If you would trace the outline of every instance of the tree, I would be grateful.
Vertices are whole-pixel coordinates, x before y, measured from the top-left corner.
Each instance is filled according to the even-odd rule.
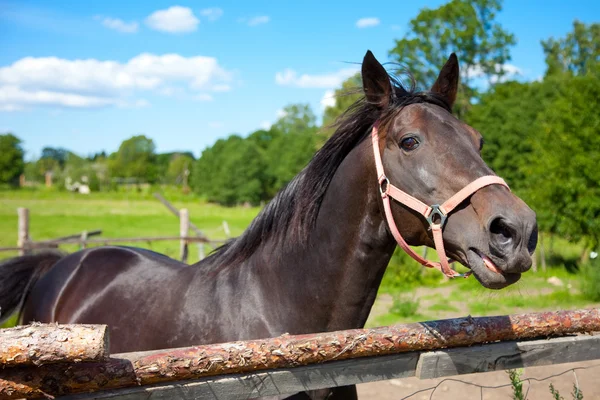
[[[461,78],[460,95],[455,105],[455,111],[460,119],[469,107],[471,99],[478,94],[473,82],[474,78],[482,78],[491,83],[498,82],[505,72],[504,64],[511,59],[509,50],[516,42],[514,35],[504,30],[495,19],[497,14],[501,9],[501,0],[452,0],[436,9],[423,8],[415,19],[411,19],[409,33],[401,39],[395,41],[396,45],[389,53],[393,60],[405,66],[413,75],[418,85],[423,88],[430,88],[437,76],[438,71],[452,52],[456,53],[461,64]]]
[[[269,174],[267,178],[271,185],[267,191],[270,197],[274,195],[307,165],[319,146],[317,133],[316,118],[309,105],[305,104],[293,104],[284,108],[284,113],[271,127],[273,139],[267,149],[266,156]]]
[[[273,124],[272,128],[284,134],[295,132],[297,133],[307,131],[316,128],[316,118],[309,105],[307,104],[292,104],[287,106],[283,109],[281,117]]]
[[[155,148],[154,142],[149,138],[143,135],[138,135],[126,140],[122,142],[117,152],[111,155],[109,164],[110,174],[114,177],[135,178],[149,182],[154,182],[157,176]]]
[[[334,95],[335,105],[326,107],[324,111],[323,122],[323,130],[328,138],[333,132],[332,126],[341,115],[351,106],[363,96],[361,75],[358,73],[343,82],[341,87],[334,91]]]
[[[208,200],[227,205],[233,205],[246,202],[257,204],[266,197],[264,192],[266,173],[266,162],[264,158],[264,154],[256,143],[236,135],[232,135],[226,139],[220,139],[211,147],[204,150],[201,156],[195,164],[192,176],[192,187],[199,193],[206,196]]]
[[[8,133],[0,135],[0,183],[15,185],[18,185],[19,176],[23,173],[25,165],[24,162],[24,152],[21,146],[22,141],[11,133]]]
[[[569,33],[566,37],[557,39],[551,38],[541,42],[544,51],[547,67],[546,75],[551,75],[559,73],[569,73],[573,75],[582,75],[593,71],[600,72],[600,23],[595,23],[588,25],[578,21],[574,21],[573,26],[573,31]]]
[[[54,163],[50,162],[46,162],[47,165],[58,165],[58,167],[62,169],[66,163],[69,151],[63,148],[58,148],[46,147],[43,148],[40,160],[51,160],[55,161]]]
[[[533,150],[526,171],[529,176],[529,188],[526,196],[538,213],[538,219],[543,229],[560,234],[573,240],[584,239],[588,244],[595,247],[600,245],[600,137],[597,130],[600,125],[600,76],[592,74],[572,77],[564,76],[562,84],[554,86],[559,92],[554,101],[539,114],[535,128],[540,134],[532,144]]]
[[[496,173],[504,178],[513,190],[518,191],[529,186],[528,177],[525,168],[529,162],[528,158],[533,150],[532,146],[539,134],[535,127],[537,115],[547,107],[557,95],[554,82],[535,82],[523,83],[511,81],[497,84],[481,96],[479,102],[473,106],[464,117],[465,122],[472,126],[482,134],[485,144],[482,150],[482,156],[486,162]]]
[[[181,183],[185,181],[184,175],[190,172],[194,160],[193,156],[183,153],[176,153],[172,155],[165,174],[166,179],[169,184],[176,184]]]

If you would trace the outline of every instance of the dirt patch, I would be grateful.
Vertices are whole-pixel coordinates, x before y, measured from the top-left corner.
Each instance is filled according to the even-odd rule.
[[[512,390],[508,387],[494,389],[488,388],[506,385],[511,383],[505,371],[463,375],[447,378],[424,380],[415,378],[395,379],[357,385],[360,400],[389,400],[410,399],[414,400],[439,399],[464,399],[507,400],[512,398]],[[573,384],[576,378],[584,395],[584,399],[600,399],[600,360],[586,362],[545,366],[525,369],[523,378],[547,379],[524,384],[525,391],[529,390],[527,399],[553,399],[548,389],[551,382],[566,400],[572,399]],[[455,318],[469,315],[469,299],[449,301],[456,287],[444,286],[436,288],[419,288],[414,291],[414,298],[419,301],[419,313],[427,315],[435,315],[434,319]],[[393,295],[381,294],[376,299],[367,324],[372,327],[376,318],[389,312],[393,302]],[[547,294],[552,292],[551,288],[527,289],[523,296]],[[450,303],[455,310],[428,311],[430,307],[442,303]],[[567,371],[573,368],[585,368],[576,372],[576,376],[571,372],[548,379],[547,378]],[[519,308],[518,313],[539,311]],[[483,299],[477,292],[471,295]],[[491,302],[495,297],[487,295]],[[438,386],[436,390],[426,390]]]
[[[510,379],[505,371],[473,374],[451,377],[451,380],[441,378],[437,379],[420,380],[416,378],[395,379],[357,385],[360,400],[395,400],[406,399],[417,400],[466,399],[503,400],[513,399],[510,387],[506,387],[494,389],[489,388],[510,384]],[[585,400],[600,399],[600,360],[586,362],[555,365],[525,369],[522,379],[529,378],[544,379],[564,372],[574,368],[586,368],[582,370],[576,370],[576,377]],[[551,382],[565,399],[571,399],[575,377],[572,371],[562,375],[541,381],[533,381],[529,383],[524,383],[524,391],[529,391],[527,399],[553,399],[548,389]],[[434,393],[431,388],[437,387]]]

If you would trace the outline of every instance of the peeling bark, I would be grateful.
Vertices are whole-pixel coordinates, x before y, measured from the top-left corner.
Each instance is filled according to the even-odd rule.
[[[172,381],[195,379],[209,376],[248,372],[320,363],[337,360],[414,351],[424,351],[502,341],[564,336],[570,334],[595,332],[600,330],[600,309],[581,310],[525,314],[507,316],[452,319],[369,329],[358,329],[325,333],[298,335],[283,335],[276,338],[205,345],[187,348],[115,355],[106,362],[59,365],[48,365],[32,368],[10,368],[0,371],[0,399],[32,398],[102,390]]]
[[[102,361],[108,359],[109,352],[108,339],[108,330],[106,325],[68,325],[46,324],[33,324],[0,330],[0,368],[5,367],[33,365],[37,366],[50,363],[67,362],[85,362]]]

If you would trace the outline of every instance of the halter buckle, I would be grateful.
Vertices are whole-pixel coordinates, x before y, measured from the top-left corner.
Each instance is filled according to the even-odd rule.
[[[447,219],[447,215],[440,209],[441,205],[437,204],[431,206],[431,211],[427,217],[426,218],[426,219],[430,226],[434,225],[435,224],[439,224],[440,228],[444,228],[443,227]]]

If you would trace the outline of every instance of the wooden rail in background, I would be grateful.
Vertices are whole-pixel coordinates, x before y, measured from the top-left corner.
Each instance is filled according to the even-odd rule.
[[[0,399],[33,398],[71,394],[77,399],[122,399],[175,398],[232,399],[294,393],[305,390],[346,385],[378,380],[412,376],[426,378],[521,367],[600,359],[600,334],[580,335],[586,333],[600,332],[600,309],[521,314],[506,316],[451,319],[368,329],[361,329],[291,336],[285,335],[274,338],[197,346],[186,348],[113,355],[109,361],[94,363],[81,363],[71,367],[66,364],[51,364],[33,368],[6,368],[0,372]]]
[[[25,255],[34,250],[49,249],[56,249],[61,245],[74,244],[79,245],[81,249],[91,245],[107,245],[117,243],[153,242],[158,241],[179,241],[180,245],[180,258],[183,262],[187,262],[189,253],[188,249],[189,243],[197,243],[198,245],[200,259],[204,258],[204,251],[203,244],[208,244],[214,247],[224,244],[226,240],[210,240],[194,225],[190,221],[188,209],[177,210],[177,215],[180,221],[179,236],[162,236],[119,238],[107,238],[89,239],[93,236],[97,236],[102,234],[102,230],[92,230],[48,240],[36,241],[31,240],[29,229],[29,210],[26,208],[18,208],[18,233],[17,246],[0,247],[0,252],[7,251],[18,251],[19,255]],[[171,211],[176,210],[167,200],[158,195],[161,200]],[[188,236],[190,228],[196,233],[196,236]]]

